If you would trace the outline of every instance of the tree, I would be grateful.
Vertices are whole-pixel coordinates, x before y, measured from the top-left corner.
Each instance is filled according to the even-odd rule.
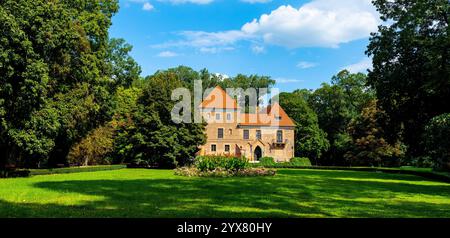
[[[421,139],[426,124],[433,117],[450,111],[449,100],[450,102],[450,46],[449,29],[450,5],[448,0],[397,1],[379,0],[373,0],[374,4],[381,15],[382,20],[390,23],[379,26],[377,33],[373,33],[366,53],[373,58],[373,69],[369,74],[368,82],[376,91],[380,108],[387,113],[389,123],[386,123],[385,131],[389,133],[386,138],[393,142],[400,138],[408,145],[408,156],[414,157],[423,155],[425,147]]]
[[[109,40],[107,54],[108,71],[107,75],[115,82],[114,86],[120,86],[129,87],[135,81],[140,79],[141,68],[133,58],[129,54],[132,50],[133,47],[129,44],[126,43],[124,39],[117,39],[113,38]]]
[[[68,152],[67,146],[83,137],[90,129],[95,128],[106,115],[103,104],[109,96],[108,85],[110,81],[105,73],[107,66],[105,59],[108,42],[108,29],[111,23],[111,18],[118,8],[117,0],[64,0],[58,1],[36,0],[32,1],[22,0],[5,0],[0,2],[0,160],[0,166],[10,163],[19,163],[28,166],[35,166],[45,161],[59,150]],[[82,103],[84,107],[82,115],[89,110],[89,117],[73,115],[73,120],[66,120],[80,108],[76,101]],[[61,144],[59,139],[68,134],[72,136],[62,148],[58,148]],[[55,105],[55,101],[70,102],[67,104]],[[70,98],[78,93],[80,97]],[[88,87],[88,93],[84,90]],[[74,89],[75,93],[70,94]]]
[[[129,162],[142,163],[152,166],[165,167],[173,167],[179,165],[184,165],[193,161],[194,157],[200,146],[206,142],[206,136],[204,133],[205,124],[187,123],[183,123],[177,124],[171,120],[171,111],[175,104],[171,99],[172,90],[183,86],[183,82],[172,72],[159,72],[154,75],[146,79],[147,83],[143,89],[142,93],[137,102],[137,108],[132,117],[133,125],[127,131],[122,133],[123,139],[119,140],[128,144],[122,147],[122,154],[126,157]]]
[[[307,157],[316,161],[320,158],[323,152],[329,149],[329,143],[326,138],[326,134],[323,130],[319,128],[317,116],[313,110],[309,107],[307,103],[301,95],[296,93],[288,93],[283,92],[279,96],[280,105],[295,122],[296,126],[295,131],[295,157]]]
[[[351,150],[349,150],[344,156],[349,160],[351,165],[368,166],[398,166],[400,163],[400,159],[403,155],[403,148],[400,142],[397,142],[391,145],[384,137],[384,132],[381,125],[382,119],[386,114],[378,109],[376,100],[371,100],[363,109],[360,115],[353,119],[349,125],[348,130],[352,138]]]
[[[316,90],[309,95],[306,91],[300,91],[302,96],[308,98],[310,106],[317,113],[320,128],[324,130],[327,135],[327,138],[330,144],[330,148],[320,161],[321,164],[332,165],[343,165],[347,163],[344,159],[344,155],[350,148],[351,138],[347,130],[350,121],[358,115],[366,103],[374,97],[373,93],[366,85],[366,76],[360,73],[356,74],[351,74],[346,69],[333,76],[331,85],[326,83],[322,84],[322,87]]]
[[[450,114],[446,113],[435,117],[430,120],[427,124],[425,128],[425,132],[423,136],[425,143],[425,150],[427,154],[434,158],[435,164],[435,169],[439,170],[443,170],[450,171]]]

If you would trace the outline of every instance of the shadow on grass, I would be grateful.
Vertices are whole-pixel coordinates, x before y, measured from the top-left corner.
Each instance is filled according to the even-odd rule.
[[[35,183],[35,187],[65,193],[99,196],[103,198],[98,201],[81,202],[73,205],[27,203],[12,203],[0,200],[0,216],[5,217],[450,217],[450,185],[439,183],[430,185],[414,184],[409,181],[421,182],[422,178],[411,176],[341,171],[280,170],[276,177],[234,178],[199,178],[159,179],[113,180],[56,181]],[[372,179],[377,181],[367,181]]]

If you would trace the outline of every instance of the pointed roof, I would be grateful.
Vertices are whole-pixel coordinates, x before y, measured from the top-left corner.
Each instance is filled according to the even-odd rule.
[[[216,86],[202,102],[199,107],[205,108],[226,109],[237,109],[238,107],[236,100],[234,99],[225,92],[220,86]]]
[[[244,113],[240,114],[239,125],[246,126],[283,126],[292,127],[296,125],[291,118],[287,114],[279,104],[276,101],[273,105],[269,105],[268,107],[261,110],[256,113]],[[202,102],[199,106],[204,109],[239,109],[237,101],[227,94],[220,86],[216,86],[208,95]]]

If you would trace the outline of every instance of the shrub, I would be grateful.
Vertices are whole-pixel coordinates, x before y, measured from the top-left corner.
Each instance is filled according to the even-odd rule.
[[[412,161],[409,161],[408,165],[415,167],[422,168],[434,168],[436,164],[434,160],[429,156],[419,156],[421,157],[417,157],[410,160]]]
[[[249,168],[241,169],[237,171],[227,170],[223,168],[217,168],[213,170],[208,170],[202,171],[195,167],[182,167],[174,170],[175,175],[191,177],[230,177],[237,176],[241,177],[266,176],[274,176],[276,173],[276,171],[272,169],[260,168]]]
[[[311,162],[310,162],[309,158],[303,157],[295,157],[290,159],[290,164],[294,166],[311,166]]]
[[[260,159],[260,166],[273,166],[275,163],[274,158],[270,157],[264,157]]]
[[[200,156],[196,158],[195,167],[199,170],[203,172],[207,171],[211,171],[220,168],[229,171],[239,171],[239,170],[247,168],[249,164],[248,165],[248,160],[244,157],[236,157],[216,156]]]
[[[424,139],[425,143],[425,147],[427,154],[431,156],[435,161],[435,169],[440,170],[445,170],[450,171],[450,139],[449,141],[450,133],[450,113],[446,113],[432,118],[425,128]]]
[[[108,156],[113,150],[114,137],[115,133],[113,128],[108,124],[100,127],[94,130],[78,143],[73,146],[70,151],[67,157],[69,164],[78,166],[99,165],[107,165],[112,163]]]

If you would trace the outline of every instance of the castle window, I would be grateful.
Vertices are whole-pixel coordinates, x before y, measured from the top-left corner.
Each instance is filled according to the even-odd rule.
[[[225,152],[230,152],[230,145],[225,145]]]
[[[232,129],[229,129],[229,135],[232,135]]]
[[[283,131],[282,130],[278,130],[277,133],[277,143],[282,143],[283,141]]]
[[[216,152],[216,145],[215,144],[211,144],[211,150],[212,152]]]
[[[231,121],[231,113],[227,113],[227,121]]]
[[[220,120],[221,118],[221,117],[220,113],[217,113],[215,114],[216,120]]]
[[[222,128],[218,128],[218,137],[219,139],[223,139],[224,135],[224,129]]]
[[[246,140],[250,139],[249,138],[249,130],[244,130],[243,133],[243,138]]]
[[[262,138],[261,131],[262,130],[256,130],[256,137],[257,139],[261,139]]]

